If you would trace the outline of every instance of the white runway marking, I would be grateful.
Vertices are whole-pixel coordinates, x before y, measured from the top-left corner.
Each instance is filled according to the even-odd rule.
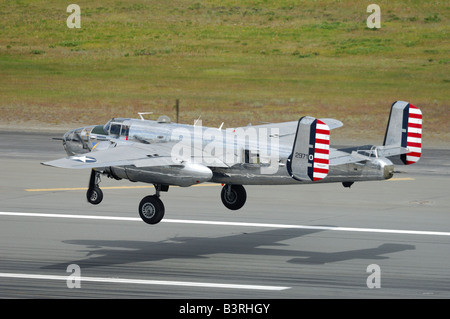
[[[231,284],[215,283],[195,282],[173,281],[150,280],[140,279],[111,278],[99,277],[89,277],[81,276],[79,279],[81,284],[84,282],[98,282],[109,283],[132,284],[154,285],[175,286],[197,287],[210,288],[240,289],[259,290],[279,291],[289,289],[292,287],[273,286],[255,285]],[[30,274],[10,273],[0,273],[0,277],[6,278],[27,279],[56,280],[62,280],[66,281],[74,278],[69,276],[51,275]]]
[[[439,236],[450,236],[450,232],[432,231],[410,230],[387,229],[365,228],[344,227],[332,226],[295,225],[285,224],[254,223],[242,222],[209,221],[195,220],[165,219],[160,222],[169,223],[194,224],[206,225],[225,226],[254,227],[273,228],[307,229],[314,230],[342,231],[353,232],[385,233],[400,234],[420,235]],[[16,212],[0,212],[0,216],[32,217],[57,218],[88,219],[123,221],[137,221],[142,222],[141,218],[131,217],[106,216],[90,215],[56,214],[32,213]]]

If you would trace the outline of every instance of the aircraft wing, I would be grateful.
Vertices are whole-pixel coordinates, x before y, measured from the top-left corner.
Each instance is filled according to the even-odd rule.
[[[182,156],[172,156],[172,151],[174,147],[178,142],[147,144],[134,143],[126,145],[120,145],[106,149],[91,152],[84,154],[72,156],[42,163],[44,165],[62,168],[80,169],[89,168],[96,168],[114,166],[120,166],[133,165],[136,167],[152,167],[161,166],[180,165],[186,162],[193,162],[207,166],[222,167],[229,167],[217,158],[202,157],[201,153],[198,154],[200,158],[191,157],[187,158]],[[207,161],[208,165],[205,164]]]
[[[138,167],[151,166],[174,165],[169,151],[165,147],[160,145],[156,147],[152,145],[145,145],[145,148],[138,144],[133,144],[129,145],[122,145],[102,150],[90,152],[85,154],[77,155],[42,163],[44,165],[52,166],[56,167],[77,169],[116,166],[134,165]]]

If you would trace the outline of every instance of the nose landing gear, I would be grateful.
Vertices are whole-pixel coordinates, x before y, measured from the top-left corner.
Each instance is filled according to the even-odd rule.
[[[103,193],[99,187],[98,185],[100,182],[100,173],[97,172],[93,169],[92,169],[89,183],[89,187],[87,193],[86,192],[87,201],[92,204],[95,205],[99,204],[102,201],[103,197]]]

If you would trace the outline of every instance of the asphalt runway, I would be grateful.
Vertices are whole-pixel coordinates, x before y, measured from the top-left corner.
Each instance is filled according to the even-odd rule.
[[[0,135],[0,298],[187,298],[256,299],[343,298],[450,298],[450,150],[425,149],[420,163],[407,167],[396,167],[397,172],[391,181],[355,183],[350,190],[336,184],[285,186],[247,186],[247,203],[240,211],[230,211],[223,206],[220,199],[221,186],[208,184],[186,188],[173,187],[161,196],[166,208],[165,220],[151,227],[140,220],[136,208],[143,197],[154,193],[153,186],[102,178],[104,201],[96,207],[87,203],[85,195],[90,170],[66,170],[42,166],[40,162],[65,156],[60,142],[50,138],[61,136],[55,133],[23,133],[2,131]]]

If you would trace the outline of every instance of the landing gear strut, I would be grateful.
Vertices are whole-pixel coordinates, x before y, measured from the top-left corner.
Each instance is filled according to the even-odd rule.
[[[145,223],[150,224],[156,224],[160,222],[164,216],[165,210],[164,204],[160,199],[160,191],[168,191],[168,185],[154,184],[156,192],[155,195],[147,196],[142,199],[139,205],[139,214],[141,218]]]
[[[98,204],[102,201],[103,197],[103,193],[99,187],[98,185],[100,181],[100,173],[97,172],[93,169],[92,169],[89,183],[89,187],[87,192],[86,195],[88,202],[94,205]]]
[[[246,193],[245,188],[241,185],[234,185],[226,184],[222,189],[221,194],[221,198],[223,203],[228,209],[233,210],[237,210],[241,208],[245,204],[246,200]]]

